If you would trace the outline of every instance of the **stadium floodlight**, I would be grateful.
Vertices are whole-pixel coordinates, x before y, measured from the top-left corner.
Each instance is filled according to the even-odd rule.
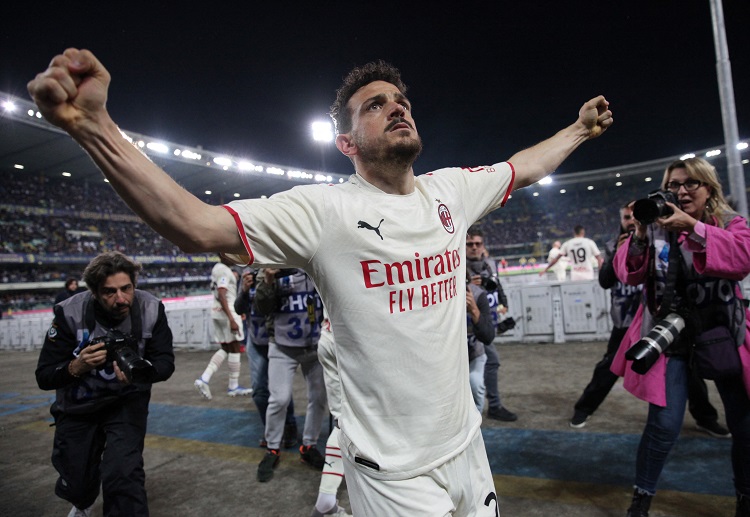
[[[239,170],[244,171],[248,171],[263,172],[264,169],[263,166],[257,165],[247,161],[239,161],[238,166]]]
[[[564,194],[568,191],[565,189],[561,189],[560,192],[562,194]]]
[[[706,158],[709,158],[720,155],[721,154],[721,150],[712,150],[705,153]]]
[[[688,153],[679,157],[680,160],[685,160],[693,158],[695,158],[695,154],[693,153]]]
[[[276,175],[284,175],[285,173],[286,172],[282,169],[277,167],[267,167],[265,171],[269,174]]]
[[[308,179],[312,179],[313,175],[307,172],[298,170],[290,170],[288,171],[287,172],[287,176],[291,178]]]
[[[587,190],[592,191],[590,190],[594,190],[594,186],[593,185],[589,185],[587,188]]]
[[[218,165],[224,167],[226,171],[226,169],[231,166],[232,162],[230,158],[218,156],[213,158],[213,162]]]
[[[210,190],[206,190],[204,193],[207,195],[211,195],[212,193],[212,191]]]
[[[620,181],[619,181],[614,184],[618,187],[619,187],[623,185],[624,184]]]
[[[736,147],[739,150],[744,150],[748,148],[748,143],[746,142],[741,142],[737,144]]]
[[[233,197],[238,198],[241,196],[240,193],[235,192],[233,195]]]
[[[150,142],[146,144],[146,148],[153,151],[161,153],[166,154],[169,152],[169,148],[164,144],[157,142]]]
[[[540,196],[539,195],[539,192],[533,192],[533,196],[536,197]]]
[[[311,124],[313,140],[321,142],[331,142],[334,140],[332,124],[329,122],[316,121]]]
[[[62,176],[67,177],[72,177],[72,174],[69,172],[62,172]]]
[[[2,103],[3,109],[7,112],[13,112],[17,109],[16,104],[9,100],[7,100]]]
[[[551,176],[547,176],[539,181],[538,183],[541,185],[548,185],[553,183]]]
[[[20,164],[14,164],[14,168],[16,169],[23,170],[24,168],[24,166]]]
[[[184,158],[194,160],[198,160],[202,159],[202,155],[189,150],[183,150],[180,155]]]

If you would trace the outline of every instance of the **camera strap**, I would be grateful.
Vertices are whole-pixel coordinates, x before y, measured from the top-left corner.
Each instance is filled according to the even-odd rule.
[[[650,312],[656,319],[660,319],[666,316],[671,310],[675,295],[675,290],[677,279],[681,265],[682,258],[678,243],[678,235],[672,232],[668,232],[667,235],[669,247],[668,264],[665,289],[661,304],[657,307],[656,302],[655,275],[656,277],[656,255],[653,235],[651,239],[652,243],[649,250],[649,259],[647,281],[647,298],[648,308]]]

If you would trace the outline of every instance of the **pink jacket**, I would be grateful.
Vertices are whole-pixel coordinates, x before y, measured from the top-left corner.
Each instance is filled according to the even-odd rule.
[[[695,228],[695,233],[705,238],[705,247],[689,239],[683,240],[682,245],[693,252],[693,261],[695,269],[699,274],[741,281],[750,273],[750,230],[745,219],[737,216],[724,229],[714,225],[698,223]],[[624,388],[637,397],[648,402],[662,407],[666,405],[665,375],[668,358],[662,355],[645,375],[638,374],[631,369],[631,362],[625,358],[625,352],[640,339],[642,322],[645,305],[641,304],[616,354],[611,367],[612,372],[624,378]],[[630,285],[645,284],[648,264],[648,249],[643,255],[633,256],[628,254],[630,238],[617,249],[613,263],[616,274],[623,283]],[[743,368],[743,377],[746,391],[750,397],[750,311],[746,310],[746,329],[744,342],[739,350]],[[737,296],[742,297],[739,287]]]

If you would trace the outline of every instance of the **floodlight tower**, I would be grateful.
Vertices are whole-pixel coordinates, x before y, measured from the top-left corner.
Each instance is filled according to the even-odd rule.
[[[717,62],[717,71],[724,133],[725,143],[725,150],[727,154],[728,176],[731,194],[735,201],[737,211],[746,218],[748,218],[748,209],[745,183],[738,146],[739,138],[730,61],[729,60],[725,29],[722,0],[710,0],[715,49]]]

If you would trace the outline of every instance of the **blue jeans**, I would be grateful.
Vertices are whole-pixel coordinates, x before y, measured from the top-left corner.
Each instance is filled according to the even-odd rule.
[[[469,366],[469,378],[471,390],[475,404],[479,412],[481,413],[484,405],[485,389],[485,364],[487,361],[487,354],[483,354],[470,361]]]
[[[500,366],[499,356],[495,344],[491,343],[490,345],[485,344],[486,361],[484,375],[485,393],[489,409],[501,409],[502,405],[499,393],[498,380],[498,370]]]
[[[251,386],[253,390],[252,397],[260,416],[264,429],[266,424],[266,412],[270,395],[268,383],[268,345],[255,346],[248,337],[246,345],[246,352],[250,365]],[[292,424],[296,425],[293,400],[290,400],[287,410],[285,423],[288,425]]]
[[[666,408],[650,404],[646,426],[643,432],[637,454],[635,483],[637,488],[652,495],[656,493],[656,486],[667,457],[678,437],[682,426],[688,394],[688,365],[685,358],[672,357],[667,361],[666,376]],[[716,381],[716,385],[723,402],[727,419],[727,424],[732,435],[732,459],[735,488],[738,493],[750,496],[750,401],[745,391],[741,376],[727,380]]]

